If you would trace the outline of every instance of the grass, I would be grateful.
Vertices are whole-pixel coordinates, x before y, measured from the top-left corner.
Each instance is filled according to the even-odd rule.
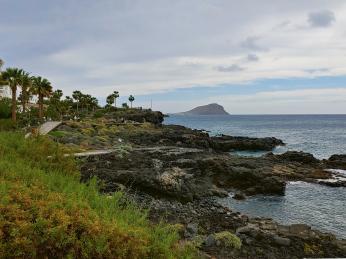
[[[59,138],[64,136],[67,134],[63,131],[53,131],[49,132],[49,135],[54,137]]]
[[[79,182],[80,176],[74,158],[63,156],[68,150],[43,137],[25,140],[21,134],[10,132],[0,132],[0,258],[149,258],[193,258],[195,253],[194,248],[190,244],[180,245],[177,232],[172,226],[163,224],[153,225],[148,221],[146,213],[124,199],[122,193],[115,193],[111,196],[106,196],[99,193],[96,178],[85,184]]]
[[[10,119],[0,119],[0,131],[11,131],[16,129],[17,127],[16,123],[15,123]]]

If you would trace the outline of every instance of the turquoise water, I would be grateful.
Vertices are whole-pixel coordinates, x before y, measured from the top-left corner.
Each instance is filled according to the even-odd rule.
[[[341,154],[346,152],[346,115],[254,115],[242,116],[235,115],[231,116],[171,116],[165,120],[165,124],[178,124],[197,129],[209,130],[211,135],[220,134],[226,134],[238,136],[267,137],[276,137],[283,140],[288,146],[276,148],[273,152],[280,153],[290,150],[298,150],[311,153],[320,158],[327,158],[333,154]],[[285,196],[259,196],[251,197],[244,201],[238,201],[231,198],[232,194],[227,198],[219,200],[222,204],[247,215],[269,217],[283,224],[304,223],[322,231],[331,232],[342,238],[346,238],[346,188],[334,188],[321,185],[302,182],[292,182],[287,185]],[[253,156],[262,156],[264,152],[243,152],[236,152],[240,155]]]
[[[333,154],[341,154],[346,153],[346,115],[242,115],[220,116],[176,116],[172,115],[165,119],[165,124],[180,124],[192,128],[209,130],[211,135],[220,134],[227,134],[235,136],[264,137],[276,137],[282,139],[287,145],[284,147],[279,147],[273,151],[276,153],[281,153],[290,150],[305,151],[313,154],[318,158],[327,158]],[[257,154],[243,153],[243,155],[255,155]]]

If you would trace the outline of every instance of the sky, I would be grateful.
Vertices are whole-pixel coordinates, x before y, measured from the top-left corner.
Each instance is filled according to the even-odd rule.
[[[346,0],[340,0],[183,0],[61,0],[57,1],[37,0],[0,0],[0,58],[5,61],[5,67],[20,67],[33,74],[48,78],[56,89],[62,89],[67,96],[77,89],[97,97],[103,104],[106,96],[116,90],[122,95],[118,103],[124,102],[131,93],[136,99],[133,105],[147,107],[152,103],[153,109],[167,112],[181,112],[202,104],[219,103],[231,114],[283,114],[346,113]]]

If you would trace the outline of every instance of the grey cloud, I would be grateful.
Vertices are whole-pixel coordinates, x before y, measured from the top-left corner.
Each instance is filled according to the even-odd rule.
[[[313,12],[309,13],[308,17],[308,21],[312,28],[313,27],[328,27],[332,25],[332,23],[336,21],[336,20],[335,16],[333,12],[329,10],[321,10],[323,11]]]
[[[327,72],[330,70],[327,68],[316,68],[314,69],[306,69],[305,71],[312,74],[314,73]]]
[[[220,66],[216,67],[216,70],[222,72],[233,72],[242,71],[245,69],[236,64],[233,64],[229,66]]]
[[[281,28],[289,26],[291,23],[291,21],[287,20],[285,21],[284,21],[277,26],[280,27],[281,27]]]
[[[259,57],[255,54],[248,54],[247,59],[248,61],[255,62],[259,60]]]
[[[227,82],[233,76],[232,72],[248,69],[236,61],[225,63],[224,59],[237,60],[240,56],[245,63],[257,58],[251,57],[246,61],[248,53],[259,54],[269,49],[275,51],[277,46],[281,47],[281,33],[286,27],[294,33],[293,18],[301,14],[307,14],[317,6],[321,10],[341,10],[344,0],[327,1],[323,0],[280,1],[274,0],[257,1],[251,0],[232,0],[207,1],[193,0],[141,0],[119,1],[70,0],[50,1],[42,0],[22,1],[0,0],[2,14],[0,18],[0,35],[8,35],[0,39],[0,53],[5,62],[5,66],[20,66],[33,73],[49,78],[55,86],[69,92],[77,88],[94,90],[101,93],[101,89],[114,85],[143,92],[147,90],[152,92],[155,86],[158,91],[190,85],[208,84],[220,75],[218,71],[225,72],[224,79],[216,79]],[[191,58],[191,63],[181,64],[181,57]],[[279,50],[278,56],[284,59],[287,54]],[[194,64],[194,57],[201,58],[201,64]],[[273,32],[271,28],[277,24],[282,27]],[[218,68],[208,64],[224,64]],[[207,79],[202,79],[201,74],[206,75]],[[287,35],[294,40],[296,36]],[[318,38],[315,47],[319,47]],[[302,51],[297,44],[297,51]],[[321,51],[321,57],[326,53]]]
[[[268,49],[266,48],[261,46],[258,42],[260,39],[260,37],[258,36],[250,36],[245,39],[245,40],[240,43],[241,47],[244,48],[251,50],[258,51],[265,51]]]

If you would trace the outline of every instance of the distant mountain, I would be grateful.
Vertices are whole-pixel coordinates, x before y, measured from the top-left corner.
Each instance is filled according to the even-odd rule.
[[[176,114],[179,115],[228,115],[230,114],[226,112],[223,106],[220,105],[215,103],[214,103],[206,105],[200,106],[199,106],[189,111],[178,113]]]

